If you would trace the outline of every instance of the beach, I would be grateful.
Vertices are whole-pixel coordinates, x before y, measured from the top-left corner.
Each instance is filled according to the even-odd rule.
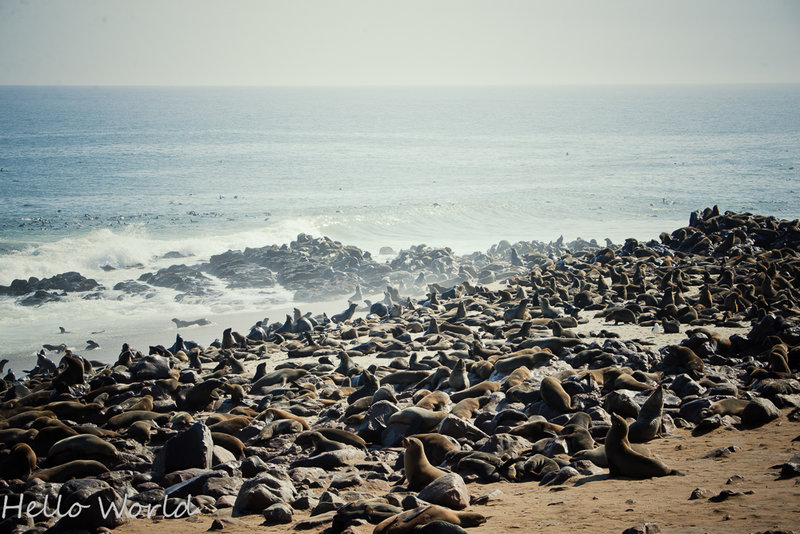
[[[448,248],[410,247],[379,264],[357,247],[301,233],[290,245],[229,254],[208,262],[223,278],[242,281],[261,273],[255,259],[271,266],[283,283],[312,298],[342,293],[338,285],[357,283],[357,294],[287,311],[285,318],[240,317],[238,325],[182,326],[173,344],[138,339],[104,362],[88,359],[84,351],[43,352],[34,368],[16,383],[7,376],[0,413],[0,440],[6,449],[0,460],[0,494],[33,512],[1,518],[3,530],[102,528],[134,533],[154,527],[172,532],[228,530],[359,532],[440,532],[445,520],[452,531],[608,531],[755,532],[790,528],[798,522],[796,506],[800,423],[800,344],[796,284],[800,223],[766,216],[720,211],[715,207],[691,213],[688,224],[644,243],[630,238],[620,245],[575,241],[497,243],[485,253],[460,256]],[[388,280],[383,297],[365,303],[360,288],[378,287],[373,280]],[[167,266],[172,282],[186,288],[194,273]],[[40,512],[46,502],[62,504],[53,518]],[[215,343],[198,345],[188,340],[212,338]]]

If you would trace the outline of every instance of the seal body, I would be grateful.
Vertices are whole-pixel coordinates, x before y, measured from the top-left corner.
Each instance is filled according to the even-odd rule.
[[[405,476],[408,483],[408,489],[411,491],[419,491],[433,481],[446,474],[445,472],[431,465],[426,456],[422,442],[418,439],[413,437],[404,438],[402,443],[405,448],[404,459]]]
[[[612,425],[606,437],[605,450],[609,471],[612,476],[619,476],[635,478],[645,478],[666,476],[678,473],[668,467],[658,459],[646,456],[633,450],[628,439],[628,426],[625,420],[618,415],[611,413]]]

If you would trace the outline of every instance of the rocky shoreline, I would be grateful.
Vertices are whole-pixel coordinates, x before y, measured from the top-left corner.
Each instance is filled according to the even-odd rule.
[[[383,265],[353,246],[303,235],[288,246],[226,252],[198,268],[181,264],[145,276],[131,284],[180,286],[185,296],[203,295],[205,271],[237,287],[258,287],[278,283],[307,299],[386,288],[384,301],[370,303],[366,316],[354,306],[331,316],[296,313],[281,323],[266,321],[241,334],[226,328],[219,341],[206,348],[177,339],[173,347],[152,346],[147,355],[125,346],[114,364],[100,365],[68,351],[55,370],[45,357],[23,381],[6,376],[0,412],[0,498],[32,506],[30,514],[0,518],[2,532],[34,532],[115,528],[132,516],[168,518],[197,511],[208,514],[231,509],[234,516],[261,514],[266,524],[292,523],[293,528],[343,532],[365,523],[375,524],[374,533],[457,532],[488,521],[480,506],[499,497],[491,492],[475,494],[475,484],[537,481],[543,486],[568,488],[586,477],[675,476],[687,469],[679,464],[666,466],[641,445],[683,428],[698,437],[721,427],[754,428],[784,417],[796,425],[800,404],[800,222],[750,214],[722,213],[715,207],[691,214],[689,225],[646,243],[630,239],[621,246],[591,242],[501,243],[488,252],[459,257],[448,250],[414,246]],[[65,277],[88,291],[86,281],[63,275],[49,280],[16,281],[2,291],[16,296],[62,289]],[[781,469],[788,478],[800,475],[800,458],[787,457]],[[61,514],[40,513],[45,502],[60,503]],[[310,517],[294,521],[295,511],[310,511]],[[424,299],[408,297],[426,286]]]

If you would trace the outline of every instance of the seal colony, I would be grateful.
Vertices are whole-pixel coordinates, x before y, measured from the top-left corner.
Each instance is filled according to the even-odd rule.
[[[161,517],[187,500],[203,514],[231,507],[233,515],[262,514],[267,524],[292,523],[294,510],[311,510],[311,519],[295,522],[294,528],[345,532],[367,521],[377,533],[456,532],[493,521],[470,492],[484,483],[539,481],[540,485],[566,487],[587,478],[626,477],[634,489],[637,479],[684,474],[684,465],[668,465],[651,454],[646,444],[682,427],[698,436],[724,426],[748,429],[782,417],[800,419],[800,317],[800,222],[711,209],[693,213],[688,226],[644,244],[629,238],[622,247],[581,242],[568,249],[561,241],[540,247],[507,246],[493,259],[493,283],[480,283],[480,272],[454,284],[430,283],[425,297],[412,297],[389,285],[383,303],[372,303],[366,316],[353,306],[331,317],[295,314],[282,323],[258,322],[246,336],[230,329],[208,347],[187,343],[179,336],[173,347],[152,346],[146,355],[125,344],[115,364],[98,365],[67,349],[55,370],[42,357],[24,380],[5,377],[0,408],[0,498],[15,496],[36,509],[45,499],[87,503],[79,518],[16,515],[0,519],[2,532],[38,532],[118,527],[126,518],[101,513],[112,504],[162,505]],[[640,339],[621,339],[614,329],[618,323],[639,325]],[[445,265],[444,256],[427,250],[429,270]],[[680,334],[659,345],[661,333]],[[413,263],[414,250],[403,256]]]

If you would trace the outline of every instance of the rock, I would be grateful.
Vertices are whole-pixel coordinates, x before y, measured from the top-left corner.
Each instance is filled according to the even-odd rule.
[[[743,410],[741,416],[742,424],[749,426],[759,426],[778,418],[781,414],[777,407],[768,399],[762,398],[756,398],[748,403]]]
[[[56,302],[62,300],[61,295],[43,290],[37,290],[34,294],[17,301],[17,304],[24,306],[40,306],[48,302]]]
[[[710,490],[702,488],[695,488],[690,495],[689,500],[693,500],[702,499],[708,498],[711,494]]]
[[[212,465],[215,466],[220,464],[231,463],[236,461],[236,457],[229,451],[223,447],[216,445],[213,447],[212,458]]]
[[[270,470],[244,482],[238,493],[234,507],[234,515],[242,515],[260,513],[269,506],[278,503],[288,503],[294,500],[297,491],[288,476],[284,473],[275,469]]]
[[[781,479],[785,479],[792,478],[800,476],[800,463],[788,462],[781,465],[781,471],[779,477]]]
[[[230,250],[225,253],[211,256],[208,263],[201,266],[202,270],[228,282],[226,288],[266,288],[275,286],[275,277],[270,269],[258,265],[247,259],[241,251]]]
[[[471,505],[481,505],[486,504],[489,502],[499,500],[503,494],[502,490],[497,489],[480,495],[471,499]]]
[[[269,465],[257,456],[249,456],[241,463],[240,470],[244,478],[251,478],[266,470]]]
[[[430,483],[421,490],[418,495],[419,499],[434,504],[440,505],[449,508],[459,510],[466,508],[469,504],[469,493],[466,485],[462,477],[455,473],[449,473],[442,476]]]
[[[704,458],[728,458],[732,453],[737,452],[742,449],[740,447],[733,445],[729,446],[715,449],[705,455]]]
[[[344,506],[346,503],[340,496],[335,493],[329,491],[325,491],[320,496],[318,503],[312,510],[310,514],[312,516],[323,514],[333,511],[335,511]]]
[[[721,502],[733,497],[742,495],[742,493],[740,492],[726,489],[722,491],[718,494],[709,498],[709,501],[714,502]]]
[[[208,288],[212,280],[204,275],[198,269],[181,264],[161,269],[155,273],[146,273],[141,275],[137,280],[155,286],[171,288],[182,293],[197,296],[201,296],[209,293]]]
[[[479,446],[479,450],[499,456],[506,454],[510,454],[514,456],[528,449],[532,446],[531,442],[522,437],[504,433],[492,435]]]
[[[692,395],[701,395],[707,390],[686,374],[680,374],[674,378],[669,388],[682,398]]]
[[[277,503],[270,506],[263,511],[263,513],[265,520],[264,525],[286,524],[291,523],[293,516],[293,511],[291,507],[284,503]]]
[[[657,524],[653,523],[645,523],[645,524],[632,527],[624,530],[622,534],[656,534],[661,532],[660,528]]]
[[[154,355],[147,355],[132,365],[130,369],[134,377],[139,380],[158,379],[164,379],[171,378],[171,363],[168,357]]]
[[[186,430],[167,441],[157,453],[153,465],[154,471],[160,475],[183,469],[195,468],[206,469],[211,467],[214,444],[208,427],[202,422],[196,422]]]
[[[94,479],[75,479],[63,484],[59,493],[61,500],[60,510],[69,510],[78,503],[82,506],[80,513],[72,517],[68,514],[61,517],[52,528],[56,532],[74,529],[84,529],[95,530],[101,527],[114,528],[126,522],[128,518],[123,511],[123,500],[107,483]],[[120,513],[118,518],[111,508],[112,504]]]
[[[469,421],[453,415],[449,415],[441,421],[438,431],[442,434],[458,439],[466,438],[472,441],[477,441],[488,437],[486,433],[481,430]]]
[[[705,434],[714,430],[722,426],[722,418],[718,415],[713,415],[713,416],[705,418],[699,421],[696,427],[692,431],[692,436],[697,436]]]
[[[243,485],[243,480],[239,477],[211,477],[206,480],[202,493],[217,499],[225,495],[236,496]]]

